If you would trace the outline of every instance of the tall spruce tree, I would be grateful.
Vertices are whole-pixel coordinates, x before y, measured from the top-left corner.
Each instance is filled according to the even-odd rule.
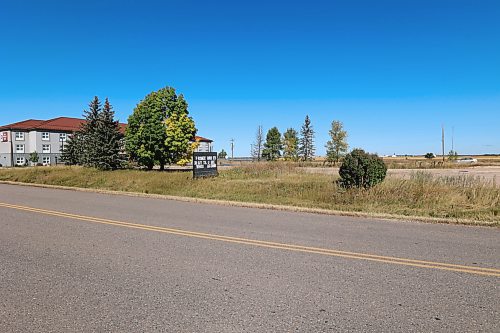
[[[273,161],[277,159],[281,156],[282,145],[281,138],[281,134],[277,127],[272,127],[268,132],[266,136],[266,141],[264,144],[264,149],[261,156],[265,158],[269,161]]]
[[[65,145],[64,144],[64,149],[61,156],[61,160],[65,163],[71,165],[79,165],[83,164],[82,157],[83,159],[83,144],[82,135],[80,131],[78,131],[69,136]]]
[[[85,121],[81,126],[80,130],[70,136],[62,154],[62,159],[65,163],[82,165],[88,167],[94,167],[103,170],[111,170],[119,168],[122,162],[120,156],[120,142],[122,135],[119,130],[119,123],[114,120],[114,112],[107,98],[102,109],[101,103],[96,95],[89,105],[89,109],[84,111]]]
[[[92,166],[102,170],[114,170],[121,167],[123,161],[122,160],[120,154],[120,141],[122,137],[119,126],[119,122],[114,119],[114,111],[107,97],[102,110],[101,111],[95,128],[93,132],[92,143],[94,146],[94,154],[90,159],[89,164]]]
[[[84,111],[84,115],[85,121],[82,125],[80,131],[81,146],[82,155],[80,160],[80,164],[87,166],[95,167],[94,162],[94,158],[99,152],[98,142],[96,138],[96,131],[98,126],[100,115],[102,108],[99,98],[96,95],[93,100],[89,104],[89,109]]]
[[[313,159],[315,151],[314,140],[314,131],[310,119],[307,114],[301,129],[301,136],[299,142],[299,154],[300,158],[304,161],[309,161]]]
[[[283,155],[285,160],[290,161],[297,161],[298,159],[298,145],[299,141],[297,132],[296,130],[292,128],[288,128],[286,132],[283,135]]]

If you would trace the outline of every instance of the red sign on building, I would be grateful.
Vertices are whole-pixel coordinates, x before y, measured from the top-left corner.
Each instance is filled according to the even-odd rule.
[[[2,142],[8,142],[8,132],[2,132],[0,137]]]

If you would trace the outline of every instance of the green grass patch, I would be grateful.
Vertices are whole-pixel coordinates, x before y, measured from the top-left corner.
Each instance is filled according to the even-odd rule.
[[[53,185],[168,195],[293,206],[334,210],[412,216],[463,219],[492,222],[496,225],[500,225],[500,188],[482,182],[469,176],[436,178],[424,173],[416,173],[409,179],[397,179],[389,178],[377,186],[369,190],[344,190],[336,185],[336,178],[329,175],[308,173],[304,172],[295,165],[286,163],[255,163],[221,172],[219,177],[193,180],[190,172],[169,172],[130,170],[122,170],[105,172],[87,168],[75,167],[49,167],[0,169],[0,180]]]

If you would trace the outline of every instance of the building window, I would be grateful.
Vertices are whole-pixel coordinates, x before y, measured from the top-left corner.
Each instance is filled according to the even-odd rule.
[[[50,165],[51,163],[50,157],[43,157],[42,160],[42,164],[45,165]]]
[[[42,153],[49,153],[51,152],[50,145],[48,144],[43,144],[42,147]]]
[[[42,140],[46,141],[50,140],[50,137],[48,132],[42,132]]]
[[[65,133],[60,133],[59,136],[59,141],[66,141],[67,139],[67,134]]]
[[[24,153],[25,151],[25,145],[21,144],[17,144],[16,147],[16,153]]]
[[[24,141],[25,139],[25,133],[23,132],[16,132],[15,135],[15,140],[18,141]]]
[[[25,165],[26,161],[24,157],[16,157],[16,165],[20,166]]]

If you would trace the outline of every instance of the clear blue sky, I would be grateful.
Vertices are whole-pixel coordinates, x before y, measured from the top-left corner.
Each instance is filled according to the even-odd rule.
[[[282,132],[288,127],[299,129],[307,113],[311,118],[315,129],[318,154],[323,154],[331,120],[341,120],[348,132],[350,145],[381,154],[420,154],[440,151],[441,123],[446,126],[448,143],[454,126],[456,151],[464,154],[500,152],[500,1],[463,0],[295,1],[153,1],[67,0],[24,1],[2,0],[0,6],[0,125],[29,118],[47,118],[59,116],[79,117],[93,96],[109,97],[120,120],[125,122],[136,104],[149,92],[170,84],[185,95],[201,135],[214,139],[217,150],[230,148],[229,139],[235,138],[235,156],[248,155],[258,124],[267,129],[276,125]]]

